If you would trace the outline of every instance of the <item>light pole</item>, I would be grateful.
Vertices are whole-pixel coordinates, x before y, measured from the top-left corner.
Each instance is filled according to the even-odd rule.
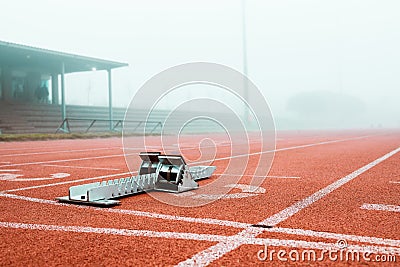
[[[242,50],[243,58],[243,73],[246,78],[243,81],[244,99],[246,103],[245,102],[244,109],[244,120],[245,124],[248,124],[249,120],[249,112],[248,107],[246,104],[249,100],[249,96],[247,80],[248,73],[247,60],[247,50],[246,29],[246,9],[245,0],[242,0],[242,46],[243,52]]]

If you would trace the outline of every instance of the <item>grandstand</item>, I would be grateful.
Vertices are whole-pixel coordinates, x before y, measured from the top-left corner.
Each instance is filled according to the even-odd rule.
[[[0,104],[0,129],[3,134],[34,133],[55,133],[57,129],[62,123],[61,114],[61,105],[53,105],[33,103],[8,103],[3,100]],[[82,118],[108,120],[108,107],[93,107],[68,105],[66,108],[67,114],[66,112],[67,118]],[[91,122],[84,120],[82,121],[71,122],[71,132],[85,132]],[[123,119],[125,109],[121,108],[114,108],[113,112],[116,120]],[[108,124],[104,126],[104,123],[98,123],[92,127],[91,131],[104,131],[108,130]]]
[[[59,129],[63,121],[61,119],[61,109],[60,105],[54,105],[35,103],[9,103],[4,101],[0,101],[0,131],[4,134],[44,133],[51,133],[62,132]],[[73,133],[92,132],[104,132],[109,131],[109,107],[66,105],[66,118],[69,122],[69,131]],[[160,133],[162,129],[168,133],[168,129],[181,126],[183,119],[189,114],[181,112],[174,116],[174,121],[170,122],[167,128],[162,127],[169,114],[168,110],[156,110],[151,113],[147,123],[151,122],[145,130],[149,133]],[[223,129],[209,121],[198,121],[190,123],[186,130],[186,133],[221,132]],[[113,124],[116,125],[114,131],[121,131],[122,127],[121,123],[124,119],[126,109],[119,107],[113,107]],[[137,127],[140,123],[140,119],[137,121],[128,121],[131,123],[125,123],[125,130],[132,133],[139,133]],[[147,112],[143,110],[134,110],[133,117],[142,118],[147,117]],[[92,127],[89,127],[93,122]],[[228,119],[230,117],[224,116]]]
[[[57,125],[69,116],[86,116],[91,110],[94,115],[108,121],[108,129],[112,129],[113,116],[112,97],[112,69],[128,66],[128,64],[44,49],[35,47],[0,41],[0,125],[1,133],[22,133],[53,132],[57,129]],[[107,71],[108,95],[109,104],[105,114],[103,114],[104,108],[70,107],[68,113],[65,98],[67,89],[65,85],[65,75],[71,73],[100,70]],[[122,117],[119,113],[115,115]]]
[[[34,47],[0,41],[0,134],[52,133],[89,132],[123,131],[137,133],[143,132],[143,125],[146,120],[146,133],[175,133],[180,130],[182,125],[188,125],[182,129],[187,133],[222,132],[223,128],[214,121],[203,119],[188,122],[188,119],[196,117],[196,113],[180,111],[174,114],[172,119],[168,118],[170,110],[154,110],[149,115],[147,110],[131,110],[127,120],[124,119],[126,109],[113,107],[112,94],[112,69],[128,66],[129,64],[55,51]],[[65,74],[79,72],[107,71],[108,95],[108,107],[66,105],[65,96],[68,89],[65,85]],[[226,123],[241,126],[235,118],[222,114],[216,114],[211,112],[201,112],[206,117],[218,117]],[[167,125],[163,124],[167,120]]]

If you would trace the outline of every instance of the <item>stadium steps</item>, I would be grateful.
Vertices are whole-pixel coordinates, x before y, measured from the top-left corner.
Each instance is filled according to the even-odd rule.
[[[60,105],[16,103],[8,103],[0,100],[0,128],[3,134],[26,133],[54,133],[61,124],[61,109]],[[66,105],[67,118],[108,119],[108,107],[79,106],[73,105]],[[135,110],[128,116],[128,120],[144,120],[147,118],[151,121],[164,122],[170,111],[160,110],[156,110],[152,112],[150,117],[147,117],[147,111],[141,110]],[[190,125],[186,132],[193,133],[221,132],[221,128],[203,121],[203,122],[198,121]],[[169,121],[169,125],[164,129],[166,133],[175,132],[181,128],[183,119],[187,117],[187,113],[175,114],[175,120]],[[70,120],[70,127],[72,132],[85,132],[91,121],[76,121]],[[90,132],[104,132],[109,130],[109,122],[96,122],[90,130]],[[124,119],[126,108],[113,108],[113,119],[120,120]],[[124,129],[128,132],[133,132],[138,123],[126,121]],[[151,130],[154,124],[150,124],[147,129]],[[210,111],[210,117],[214,117]],[[160,132],[160,128],[155,132]]]

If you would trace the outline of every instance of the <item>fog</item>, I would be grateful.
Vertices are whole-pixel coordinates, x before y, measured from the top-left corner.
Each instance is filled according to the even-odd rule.
[[[387,128],[400,127],[400,15],[400,1],[347,0],[327,1],[258,1],[247,0],[246,4],[246,19],[248,76],[260,89],[268,101],[279,129],[314,128]],[[223,64],[238,70],[243,71],[242,32],[242,4],[241,0],[227,1],[124,1],[120,0],[110,1],[87,0],[83,1],[59,1],[47,0],[25,1],[3,1],[0,22],[0,40],[129,63],[130,67],[113,70],[114,106],[125,107],[141,85],[152,76],[169,67],[186,62],[205,61]],[[67,92],[67,104],[92,105],[107,105],[107,77],[104,71],[68,75],[66,80]],[[170,108],[166,102],[165,108]]]

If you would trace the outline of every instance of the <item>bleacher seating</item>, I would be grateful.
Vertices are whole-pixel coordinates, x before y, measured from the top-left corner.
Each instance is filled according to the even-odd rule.
[[[27,133],[55,133],[61,122],[61,107],[57,105],[25,103],[8,103],[0,100],[0,131],[4,134]],[[93,119],[108,120],[108,107],[67,105],[66,110],[67,114],[67,118],[83,118],[89,120],[69,120],[71,132],[85,132],[91,123]],[[223,129],[215,124],[205,121],[198,121],[191,124],[187,132],[219,132]],[[98,121],[90,128],[90,132],[105,132],[109,130],[109,121]],[[149,120],[163,123],[170,111],[158,110],[152,113]],[[180,118],[184,118],[188,113],[177,114],[174,120],[169,122],[168,126],[163,130],[174,129],[179,129],[182,125]],[[126,108],[113,108],[113,120],[124,120]],[[142,110],[135,110],[134,115],[128,117],[131,119],[137,119],[142,120],[147,117],[147,113]],[[125,122],[125,129],[133,130],[137,127],[137,122]],[[153,128],[153,124],[146,129]],[[157,130],[158,134],[161,129],[160,127]]]
[[[3,134],[26,133],[54,133],[61,124],[61,107],[58,105],[23,103],[9,103],[2,101],[0,104],[0,129]],[[105,107],[91,107],[71,106],[67,106],[67,117],[97,118],[104,119],[108,119],[108,109]],[[117,119],[123,119],[125,109],[119,108],[114,108],[114,117]],[[73,126],[77,132],[84,131],[85,125],[91,122],[83,122]],[[98,130],[96,125],[93,129],[94,131]],[[106,128],[101,130],[106,131]]]

